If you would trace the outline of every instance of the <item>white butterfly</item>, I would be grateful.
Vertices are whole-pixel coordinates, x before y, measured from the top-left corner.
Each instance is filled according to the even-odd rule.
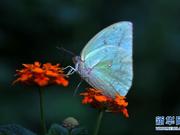
[[[78,72],[82,78],[84,78],[92,87],[103,90],[104,93],[109,96],[114,97],[116,93],[121,94],[119,95],[125,96],[128,92],[131,86],[132,82],[133,75],[132,66],[132,24],[131,22],[123,21],[124,22],[119,22],[109,26],[101,31],[92,38],[87,44],[84,48],[81,53],[81,56],[77,56],[74,58],[75,68],[71,67],[71,69],[68,73],[68,75],[75,73],[73,72]]]

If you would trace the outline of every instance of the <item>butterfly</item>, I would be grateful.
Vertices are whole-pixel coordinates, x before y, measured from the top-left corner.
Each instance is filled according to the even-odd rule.
[[[122,21],[111,25],[103,29],[90,40],[83,49],[80,56],[77,56],[73,58],[73,60],[75,64],[75,68],[71,67],[71,70],[69,70],[68,75],[70,75],[76,72],[88,83],[94,88],[103,90],[104,94],[114,98],[115,94],[120,94],[121,96],[125,96],[128,92],[132,84],[133,72],[132,61],[132,39],[133,39],[132,35],[132,31],[133,27],[131,22],[126,21]]]

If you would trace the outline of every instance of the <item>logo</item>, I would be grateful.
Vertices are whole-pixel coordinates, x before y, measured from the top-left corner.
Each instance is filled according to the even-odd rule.
[[[155,130],[158,131],[180,131],[180,116],[165,116],[167,117],[163,116],[156,116],[155,119],[155,126],[156,124]]]

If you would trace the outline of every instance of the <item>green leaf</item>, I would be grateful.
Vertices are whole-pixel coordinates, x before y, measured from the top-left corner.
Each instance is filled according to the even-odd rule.
[[[25,128],[19,125],[15,124],[10,124],[8,125],[4,125],[0,126],[0,135],[36,135],[36,134]]]
[[[62,126],[57,124],[53,124],[48,131],[48,134],[46,135],[68,135],[68,129],[67,129]]]
[[[71,134],[72,135],[87,135],[88,133],[87,129],[82,127],[78,127],[80,128],[76,128],[72,129]]]

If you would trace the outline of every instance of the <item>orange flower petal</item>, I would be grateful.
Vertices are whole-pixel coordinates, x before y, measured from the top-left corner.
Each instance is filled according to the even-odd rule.
[[[36,61],[35,63],[34,61],[34,66],[40,67],[41,63],[40,65],[40,62]]]
[[[49,78],[45,77],[40,77],[35,79],[34,78],[34,82],[35,82],[40,86],[44,86],[48,85]]]
[[[128,118],[129,116],[128,111],[125,107],[122,111],[123,115]]]
[[[23,66],[27,68],[32,67],[32,64],[22,64]]]
[[[44,72],[41,68],[37,67],[35,67],[32,71],[36,73],[43,73]]]
[[[120,106],[122,106],[126,107],[128,104],[129,103],[125,101],[125,97],[118,95],[117,94],[114,101]]]
[[[68,86],[69,82],[65,79],[63,77],[59,77],[54,81],[58,84],[62,84],[64,86]]]
[[[125,98],[125,97],[118,94],[116,94],[115,97],[120,100],[126,99]]]
[[[82,104],[85,104],[90,103],[94,100],[92,98],[86,97],[82,100]]]
[[[119,100],[115,99],[115,102],[120,106],[125,106],[125,107],[129,104],[124,100]]]
[[[48,70],[44,73],[48,76],[55,77],[57,77],[59,74],[58,73]]]
[[[107,100],[108,99],[104,96],[99,95],[101,96],[99,96],[95,95],[94,98],[99,102],[106,102]]]

